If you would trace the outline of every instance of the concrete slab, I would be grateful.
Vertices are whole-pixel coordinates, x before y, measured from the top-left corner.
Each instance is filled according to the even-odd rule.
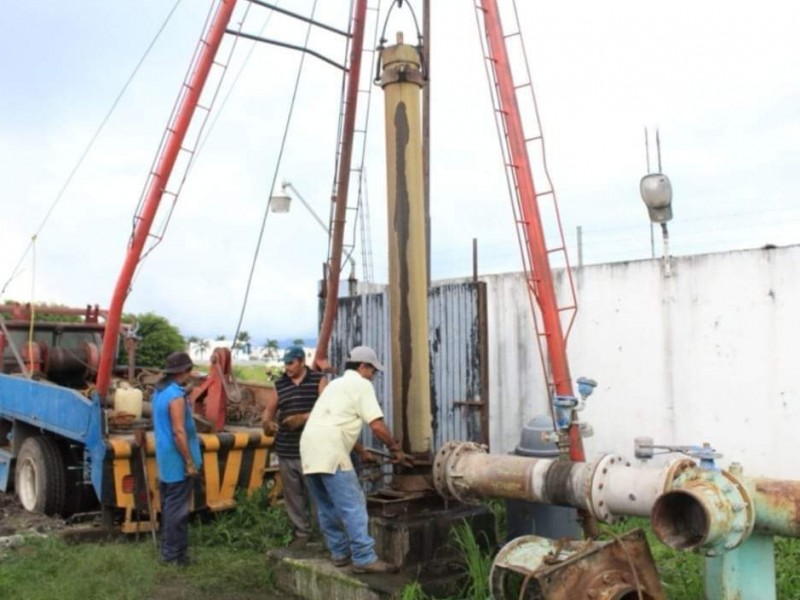
[[[299,551],[293,551],[286,549],[278,549],[268,552],[267,559],[276,577],[276,585],[280,590],[308,600],[391,600],[398,597],[405,586],[411,580],[407,574],[369,575],[354,575],[349,567],[337,569],[329,559],[327,552],[320,547]]]
[[[338,568],[333,565],[322,543],[312,543],[302,550],[276,549],[267,553],[267,560],[276,577],[276,585],[281,591],[309,600],[395,600],[401,597],[402,591],[407,584],[418,580],[426,592],[446,597],[458,590],[463,577],[459,554],[451,542],[450,530],[466,520],[472,526],[479,538],[483,537],[479,532],[484,532],[490,546],[495,544],[494,517],[485,506],[459,506],[453,508],[432,510],[421,514],[384,518],[373,517],[370,521],[370,530],[376,541],[376,551],[381,558],[403,568],[399,574],[355,575],[350,567]]]

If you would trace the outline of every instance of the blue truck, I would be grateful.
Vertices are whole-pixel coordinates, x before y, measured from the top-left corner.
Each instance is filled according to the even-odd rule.
[[[107,524],[118,526],[125,532],[146,531],[156,526],[160,503],[151,424],[146,416],[132,421],[131,415],[117,414],[109,400],[120,385],[140,387],[146,399],[150,388],[141,370],[115,365],[109,394],[103,397],[94,386],[105,329],[102,312],[96,307],[81,309],[39,308],[39,317],[34,307],[13,305],[0,307],[0,357],[0,493],[15,493],[26,511],[65,516],[99,508]],[[200,434],[204,457],[203,477],[197,481],[193,500],[195,509],[223,510],[234,506],[237,490],[253,491],[261,486],[268,461],[270,441],[259,428],[227,423],[223,430]]]

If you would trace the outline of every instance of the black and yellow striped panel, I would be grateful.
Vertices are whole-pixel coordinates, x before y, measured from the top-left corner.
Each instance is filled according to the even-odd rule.
[[[203,459],[202,477],[195,484],[193,510],[207,508],[213,511],[229,509],[235,506],[235,494],[237,489],[244,489],[250,494],[262,485],[264,472],[269,459],[269,446],[272,440],[263,435],[259,429],[233,433],[199,434]],[[160,513],[160,501],[154,440],[152,433],[147,434],[145,470],[143,469],[140,451],[129,436],[112,436],[107,439],[109,449],[104,466],[103,504],[120,508],[147,509],[147,494],[145,490],[149,488],[154,510]],[[134,479],[134,492],[123,491],[123,479],[130,474]],[[145,472],[147,483],[145,487]]]

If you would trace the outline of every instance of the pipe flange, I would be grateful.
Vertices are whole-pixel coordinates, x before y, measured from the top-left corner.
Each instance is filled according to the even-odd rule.
[[[608,454],[603,456],[594,463],[591,468],[591,473],[586,483],[587,487],[586,493],[593,514],[597,520],[612,524],[619,522],[623,517],[612,514],[608,506],[606,497],[608,474],[610,469],[621,464],[630,467],[630,462],[625,459],[621,456],[612,454]]]
[[[475,452],[484,453],[488,450],[487,446],[472,442],[448,442],[438,451],[434,459],[434,485],[437,491],[445,498],[453,498],[464,503],[477,503],[479,499],[471,495],[469,490],[461,484],[462,475],[458,470],[458,459],[465,454]]]
[[[697,463],[693,460],[685,457],[672,460],[665,463],[663,468],[664,476],[664,492],[671,490],[674,486],[677,479],[690,470],[697,468]]]
[[[751,535],[755,522],[755,504],[749,491],[742,481],[728,471],[718,471],[696,467],[692,469],[684,469],[674,480],[668,493],[682,492],[695,499],[703,509],[706,521],[709,525],[705,538],[692,545],[707,556],[713,557],[734,549],[743,543]]]
[[[451,498],[447,485],[447,481],[446,474],[447,470],[446,466],[449,460],[450,455],[455,448],[460,444],[452,441],[444,444],[437,452],[434,457],[433,466],[433,482],[436,490],[443,498]]]

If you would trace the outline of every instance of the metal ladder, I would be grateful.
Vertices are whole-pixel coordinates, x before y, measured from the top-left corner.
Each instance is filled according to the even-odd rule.
[[[169,196],[171,201],[159,224],[148,235],[149,243],[143,251],[137,271],[146,257],[162,240],[194,159],[211,111],[217,98],[232,55],[237,43],[238,37],[234,36],[223,42],[228,48],[221,47],[214,59],[207,83],[196,105],[186,136],[178,154],[175,165],[162,193],[163,196]],[[177,121],[180,117],[178,109],[189,90],[191,78],[197,67],[202,48],[208,44],[208,37],[213,18],[222,5],[222,0],[215,0],[210,7],[203,30],[203,34],[197,45],[188,70],[170,116],[135,212],[132,225],[132,233],[140,221],[145,196],[152,183],[153,178],[158,176],[162,157],[165,147],[175,133]],[[249,4],[239,26],[240,31],[249,8]]]
[[[342,268],[352,259],[359,234],[361,239],[362,281],[371,282],[374,278],[368,201],[365,164],[366,143],[371,107],[371,101],[373,85],[373,71],[380,32],[379,23],[381,0],[374,0],[367,3],[367,14],[365,40],[372,39],[372,45],[365,44],[362,53],[362,67],[359,80],[356,126],[354,130],[353,149],[354,163],[350,170],[351,184],[356,182],[357,194],[349,194],[346,209],[346,222],[352,225],[346,232],[342,248]],[[342,151],[344,118],[346,107],[345,88],[343,84],[340,108],[332,198],[334,198],[338,187],[338,174]],[[329,226],[329,230],[333,230],[334,208],[335,203],[331,201]],[[349,58],[351,41],[349,38],[345,53]],[[331,246],[329,242],[328,265],[331,260]]]
[[[517,8],[515,0],[498,1],[498,5],[504,4],[506,24],[504,38],[509,57],[509,62],[517,67],[514,71],[514,91],[523,122],[526,149],[534,180],[542,187],[535,189],[535,201],[542,218],[542,223],[547,241],[547,252],[551,265],[555,260],[564,266],[569,285],[569,296],[557,304],[566,343],[577,313],[577,299],[554,187],[547,166],[544,139]],[[528,223],[523,216],[517,166],[513,163],[506,124],[499,96],[497,75],[487,39],[482,4],[475,2],[476,16],[497,128],[518,236],[523,265],[530,294],[531,305],[543,366],[548,388],[552,395],[554,386],[546,358],[545,338],[551,334],[543,330],[538,305],[540,275],[535,272],[528,253],[529,241],[526,228]],[[550,218],[545,222],[545,213]]]

